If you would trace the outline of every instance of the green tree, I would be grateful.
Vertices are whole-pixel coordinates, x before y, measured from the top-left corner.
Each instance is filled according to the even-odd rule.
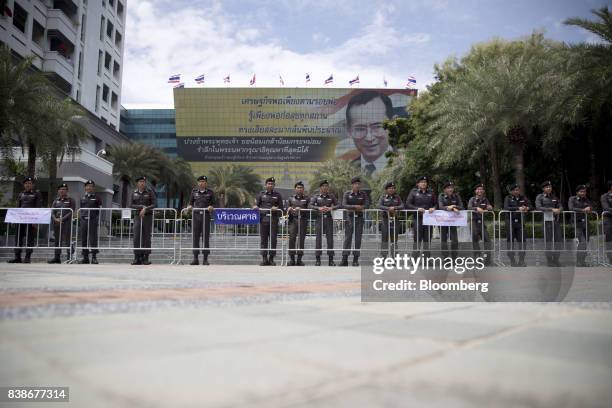
[[[360,176],[362,183],[362,187],[366,189],[373,185],[373,180],[365,174],[358,165],[345,160],[331,160],[322,164],[312,175],[309,180],[309,189],[311,193],[318,190],[320,182],[325,179],[329,181],[330,191],[334,193],[338,199],[341,199],[343,193],[351,188],[350,180],[356,176]]]
[[[246,166],[228,163],[211,168],[208,177],[209,185],[215,190],[218,202],[220,207],[241,207],[253,203],[256,195],[262,188],[262,180],[250,167]]]
[[[166,189],[166,207],[170,208],[170,203],[171,199],[178,199],[178,207],[182,208],[185,203],[184,198],[186,193],[189,193],[194,185],[194,176],[190,164],[183,159],[178,157],[169,160],[169,165],[166,171],[163,172],[160,178]]]

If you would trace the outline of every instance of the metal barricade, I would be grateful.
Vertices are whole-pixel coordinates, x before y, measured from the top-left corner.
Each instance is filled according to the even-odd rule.
[[[598,235],[598,246],[600,249],[598,258],[600,263],[605,266],[612,266],[612,212],[608,211],[603,211],[601,215],[600,221],[598,224],[599,228]]]

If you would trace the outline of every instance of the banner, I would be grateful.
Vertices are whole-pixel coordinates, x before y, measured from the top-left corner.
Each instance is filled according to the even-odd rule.
[[[260,215],[259,210],[249,209],[215,209],[214,214],[214,220],[215,224],[258,224]]]
[[[5,219],[5,223],[24,224],[50,224],[51,220],[51,208],[9,208],[7,212]]]
[[[431,213],[425,212],[423,216],[423,225],[440,226],[451,226],[460,227],[467,226],[467,211],[463,211],[457,212],[450,211],[436,210]]]

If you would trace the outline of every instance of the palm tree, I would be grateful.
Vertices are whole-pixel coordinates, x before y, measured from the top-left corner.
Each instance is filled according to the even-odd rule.
[[[369,188],[373,185],[372,178],[366,176],[362,169],[357,165],[345,160],[331,160],[322,164],[312,175],[309,181],[309,188],[311,193],[317,190],[322,180],[328,180],[330,187],[330,191],[334,193],[337,197],[341,197],[344,192],[350,190],[351,186],[350,179],[356,176],[360,176],[363,187]]]
[[[166,207],[170,209],[170,201],[171,199],[179,198],[178,207],[182,209],[185,193],[188,193],[193,186],[194,180],[193,172],[189,163],[183,159],[178,157],[169,160],[169,165],[166,171],[161,176],[161,181],[164,185],[166,189]]]
[[[601,19],[601,21],[592,21],[580,18],[570,18],[564,21],[564,24],[569,25],[578,26],[595,34],[609,44],[612,43],[612,16],[608,10],[608,6],[604,6],[598,10],[592,10],[592,13]]]
[[[209,183],[216,191],[220,207],[226,207],[231,206],[240,207],[252,203],[257,192],[261,190],[261,178],[254,172],[252,168],[246,166],[233,164],[225,164],[213,167],[209,171],[208,179]]]

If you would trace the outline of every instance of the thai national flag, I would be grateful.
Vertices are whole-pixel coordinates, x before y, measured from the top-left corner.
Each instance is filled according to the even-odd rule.
[[[175,88],[184,88],[184,83],[178,83],[178,84],[173,87]]]
[[[324,83],[327,84],[333,83],[333,75],[334,74],[330,75],[330,77],[326,79]]]
[[[359,82],[359,76],[358,74],[355,78],[349,81],[349,85],[359,84],[360,80]]]
[[[224,81],[224,83],[230,83],[230,76],[229,74],[223,79]]]
[[[279,75],[279,79],[281,87],[282,86],[284,86],[284,81],[281,75]]]
[[[205,75],[203,74],[195,78],[195,82],[198,84],[201,84],[205,82]]]
[[[308,82],[306,83],[310,82],[310,75],[307,73],[305,78],[305,82]]]
[[[416,78],[413,76],[409,76],[407,82],[406,87],[408,88],[416,86]]]
[[[171,76],[170,76],[168,80],[168,83],[179,83],[180,81],[181,74],[176,74]]]
[[[250,81],[250,85],[255,85],[256,81],[256,76],[255,73]]]

